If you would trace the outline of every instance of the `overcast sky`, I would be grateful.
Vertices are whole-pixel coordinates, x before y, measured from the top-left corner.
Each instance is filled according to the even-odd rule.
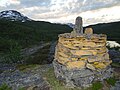
[[[82,16],[83,18],[84,26],[97,23],[105,23],[109,22],[120,21],[120,0],[0,0],[0,11],[7,10],[16,10],[27,16],[32,19],[37,20],[47,21],[51,22],[60,23],[74,23],[76,17],[78,16]]]

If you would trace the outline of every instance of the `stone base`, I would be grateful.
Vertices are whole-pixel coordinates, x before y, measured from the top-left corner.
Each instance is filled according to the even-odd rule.
[[[70,70],[66,68],[67,67],[59,63],[55,60],[53,62],[54,70],[56,78],[58,78],[58,79],[66,84],[66,86],[74,87],[78,86],[76,87],[88,87],[95,81],[103,81],[104,79],[112,77],[113,73],[111,72],[113,71],[109,65],[106,69],[102,69],[94,71],[91,70],[86,68],[82,69],[70,69]]]

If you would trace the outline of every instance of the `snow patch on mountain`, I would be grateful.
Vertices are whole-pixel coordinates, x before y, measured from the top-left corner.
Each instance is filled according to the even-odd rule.
[[[0,19],[5,19],[13,21],[19,21],[23,22],[28,21],[33,21],[19,12],[14,10],[7,10],[5,11],[0,12]]]
[[[72,28],[74,28],[75,25],[71,23],[67,23],[68,26]]]

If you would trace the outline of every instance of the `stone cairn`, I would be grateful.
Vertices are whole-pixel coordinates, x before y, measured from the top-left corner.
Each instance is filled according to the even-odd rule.
[[[106,42],[107,36],[104,34],[93,34],[93,32],[92,28],[86,28],[83,34],[82,19],[81,17],[77,17],[76,19],[75,26],[72,32],[71,33],[67,33],[61,34],[59,36],[58,44],[57,42],[55,53],[55,58],[53,62],[54,70],[56,78],[57,78],[62,81],[67,85],[65,86],[80,87],[88,87],[95,81],[102,81],[107,78],[110,78],[112,75],[112,70],[110,66],[111,61],[112,62],[109,57],[108,50],[106,47]]]

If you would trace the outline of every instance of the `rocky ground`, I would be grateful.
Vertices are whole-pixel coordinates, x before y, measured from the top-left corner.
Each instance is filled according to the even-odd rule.
[[[51,83],[49,83],[44,75],[46,73],[50,73],[48,72],[49,70],[49,69],[53,67],[52,64],[47,64],[45,65],[37,65],[33,67],[34,66],[25,68],[18,67],[20,68],[17,67],[17,68],[12,67],[8,69],[0,74],[0,84],[1,86],[4,82],[5,83],[10,86],[11,86],[13,90],[19,90],[19,89],[24,87],[25,90],[55,90],[51,88],[53,87]],[[107,86],[106,88],[106,86],[101,90],[120,90],[120,78],[119,78],[120,72],[119,68],[115,68],[114,71],[114,72],[119,80],[116,82],[115,86],[110,86],[112,85]],[[66,89],[69,90],[80,90],[78,89]],[[52,82],[57,82],[55,81],[49,81]],[[62,90],[66,90],[65,88]],[[50,76],[46,77],[49,78],[49,77]],[[54,73],[53,71],[52,73]],[[51,76],[50,78],[52,78]]]
[[[49,90],[50,88],[50,87],[49,83],[45,80],[44,80],[43,76],[42,76],[44,72],[46,72],[49,68],[50,66],[51,68],[52,64],[48,64],[42,65],[39,64],[35,65],[37,64],[30,65],[23,63],[25,64],[18,64],[20,63],[13,64],[9,64],[5,63],[7,64],[0,63],[0,86],[5,85],[3,84],[7,84],[8,86],[12,87],[12,90],[19,90],[21,88],[25,88],[25,90],[27,89],[28,90],[34,90],[32,89],[39,90]],[[20,52],[22,52],[21,54],[25,57],[29,57],[29,56],[34,54],[35,53],[39,53],[39,49],[40,50],[45,47],[51,44],[49,43],[44,43],[40,44],[40,45],[29,48],[24,49]]]
[[[25,68],[27,69],[20,71],[22,70],[16,69],[9,69],[0,74],[0,85],[4,84],[5,82],[8,86],[12,87],[12,90],[19,90],[21,88],[25,88],[25,90],[35,90],[33,89],[38,90],[49,90],[50,88],[50,87],[49,83],[45,80],[44,79],[42,76],[44,72],[45,73],[51,66],[52,68],[52,64],[47,64],[45,65],[36,65],[35,68]]]
[[[25,88],[25,90],[53,90],[52,87],[52,86],[47,80],[44,76],[44,73],[48,73],[46,72],[49,71],[49,69],[53,67],[52,64],[37,65],[33,65],[26,67],[25,65],[25,67],[21,65],[21,66],[16,65],[12,64],[14,65],[6,64],[0,64],[0,86],[5,83],[11,87],[12,87],[13,90],[19,90],[19,88]],[[118,64],[117,67],[114,65],[113,65],[115,76],[116,76],[118,80],[115,84],[115,86],[110,86],[110,88],[101,89],[104,90],[120,90],[120,72],[119,68],[120,68]],[[110,50],[109,52],[110,56],[113,61],[113,63],[118,63],[119,65],[120,61],[120,52],[115,50]],[[72,90],[79,90],[77,89],[69,89]],[[70,90],[68,89],[61,89],[64,90]],[[53,50],[55,49],[50,48]],[[52,51],[52,53],[51,56],[53,53]],[[52,73],[54,73],[53,71]],[[56,82],[55,80],[54,82]]]

